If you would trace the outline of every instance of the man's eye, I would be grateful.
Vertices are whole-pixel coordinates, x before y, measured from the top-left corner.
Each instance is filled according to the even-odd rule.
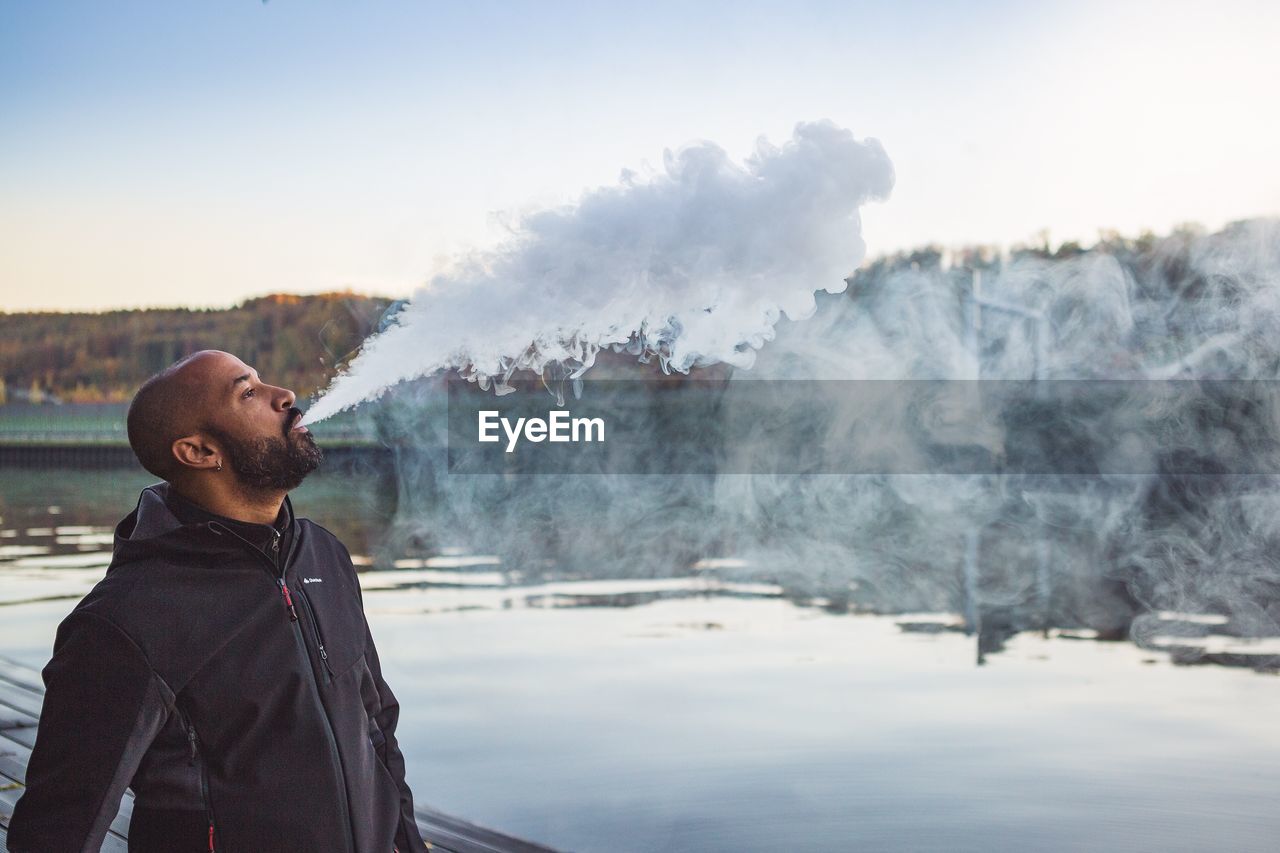
[[[242,395],[242,399],[246,399],[254,394],[254,389],[250,388]]]

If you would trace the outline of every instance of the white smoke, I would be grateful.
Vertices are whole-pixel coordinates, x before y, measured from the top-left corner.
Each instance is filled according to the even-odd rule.
[[[782,315],[797,320],[813,312],[815,291],[839,292],[866,250],[860,235],[859,205],[888,196],[894,181],[892,165],[880,144],[825,121],[798,125],[791,139],[779,147],[762,140],[741,166],[709,141],[664,154],[664,171],[643,180],[626,171],[618,185],[587,192],[576,205],[525,216],[508,242],[491,251],[470,255],[420,289],[389,329],[366,342],[355,360],[310,408],[305,419],[311,424],[377,396],[398,382],[453,368],[485,384],[491,377],[500,383],[521,368],[539,372],[549,363],[563,364],[580,376],[603,347],[627,345],[635,354],[656,354],[665,368],[684,372],[697,365],[719,362],[748,367]]]
[[[1092,380],[1146,382],[1131,404],[1075,412],[1045,424],[1045,430],[1076,439],[1062,449],[1064,470],[1078,458],[1097,458],[1103,471],[1116,471],[1105,462],[1122,438],[1134,441],[1149,470],[1191,448],[1232,471],[1249,471],[1255,460],[1268,460],[1280,423],[1269,388],[1280,372],[1280,220],[1240,223],[1212,236],[1183,231],[1148,245],[1105,246],[1072,258],[1022,257],[973,269],[902,259],[862,273],[850,297],[823,299],[815,316],[802,323],[784,323],[748,373],[734,373],[734,380],[1043,379],[1076,382],[1085,401]],[[735,532],[732,555],[775,572],[788,566],[791,585],[821,593],[849,586],[861,602],[884,607],[935,606],[940,593],[1000,607],[1035,598],[1038,583],[1054,619],[1113,632],[1126,630],[1135,609],[1226,615],[1232,630],[1248,636],[1280,634],[1280,562],[1276,557],[1280,495],[1273,478],[1107,474],[1049,479],[1037,485],[997,476],[790,477],[761,475],[718,477],[713,506],[724,528]],[[1149,380],[1262,380],[1255,400],[1242,390],[1235,418],[1203,412],[1204,397],[1166,388],[1168,412],[1148,408],[1161,400]],[[821,440],[825,470],[846,470],[877,451],[853,421],[831,421],[849,429]],[[1149,426],[1161,419],[1216,418],[1202,446],[1168,445]],[[765,439],[733,446],[738,470],[770,471],[780,448]],[[977,593],[960,591],[965,535],[978,536]],[[976,333],[969,307],[975,280],[990,303],[1025,309],[1021,316],[987,311]],[[900,437],[889,446],[905,468],[924,448]],[[938,439],[927,410],[912,410],[914,433]],[[985,438],[970,418],[961,442]],[[888,392],[874,422],[883,423],[894,396]],[[850,409],[865,412],[864,401],[850,401]],[[990,449],[1000,448],[1000,433],[990,437]]]

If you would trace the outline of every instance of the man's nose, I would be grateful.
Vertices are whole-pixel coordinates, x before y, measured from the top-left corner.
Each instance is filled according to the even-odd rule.
[[[293,407],[296,400],[296,396],[294,392],[285,388],[277,388],[278,401],[282,410],[287,410]]]

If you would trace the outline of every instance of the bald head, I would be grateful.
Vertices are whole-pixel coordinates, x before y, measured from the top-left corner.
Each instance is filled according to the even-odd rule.
[[[208,398],[208,365],[215,357],[227,355],[210,349],[185,357],[147,380],[135,394],[127,413],[127,431],[130,444],[142,467],[156,476],[171,482],[179,473],[182,467],[174,457],[172,447],[176,440],[202,429]]]

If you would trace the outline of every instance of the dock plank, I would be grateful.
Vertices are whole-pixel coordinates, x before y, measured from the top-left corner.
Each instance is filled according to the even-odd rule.
[[[6,717],[11,716],[16,712],[29,717],[39,717],[42,702],[41,697],[7,682],[0,681],[0,712]]]
[[[19,761],[12,753],[5,751],[4,747],[0,745],[0,776],[7,780],[25,784],[25,762]]]
[[[414,811],[423,837],[429,841],[433,848],[451,853],[554,853],[550,848],[504,835],[425,807],[420,807]]]
[[[4,658],[0,656],[0,680],[4,680],[39,694],[43,692],[42,678],[39,672]]]
[[[38,729],[38,720],[43,694],[39,672],[0,656],[0,853],[6,853],[9,820],[26,778],[26,769]],[[426,807],[419,807],[415,813],[420,830],[430,849],[442,853],[556,853],[550,848],[503,834]],[[105,853],[127,853],[127,832],[133,804],[133,792],[127,790],[101,850]]]
[[[23,726],[0,730],[0,736],[12,741],[30,748],[34,747],[37,728],[30,726]]]

